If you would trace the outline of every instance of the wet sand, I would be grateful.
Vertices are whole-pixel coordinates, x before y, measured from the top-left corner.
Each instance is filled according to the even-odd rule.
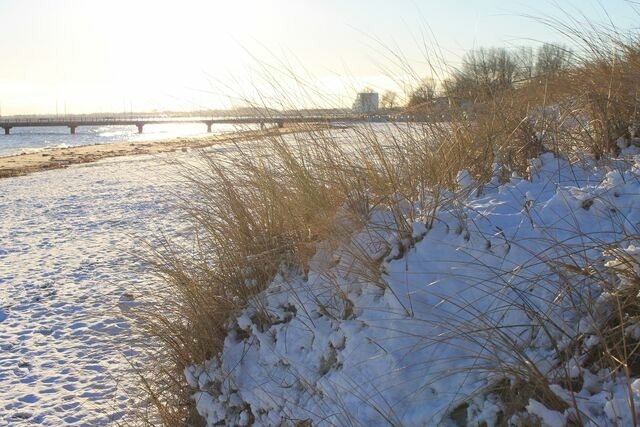
[[[91,162],[110,157],[150,154],[202,148],[225,142],[241,141],[251,139],[258,139],[270,136],[309,130],[309,127],[292,126],[281,129],[258,130],[231,132],[223,134],[192,137],[181,137],[169,140],[153,141],[126,142],[47,149],[36,152],[0,157],[0,178],[24,175],[39,171],[53,169],[64,168],[70,165]]]

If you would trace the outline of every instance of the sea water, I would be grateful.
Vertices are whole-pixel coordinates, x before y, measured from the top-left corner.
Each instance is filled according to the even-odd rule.
[[[10,135],[4,135],[0,128],[0,156],[5,156],[38,151],[54,148],[61,148],[85,145],[107,144],[117,142],[153,141],[170,139],[187,136],[201,136],[207,134],[207,126],[203,123],[176,123],[172,124],[146,124],[141,135],[135,126],[79,126],[73,136],[68,127],[12,127]],[[249,125],[215,124],[212,127],[212,134],[218,134],[256,128],[260,127],[257,125]]]

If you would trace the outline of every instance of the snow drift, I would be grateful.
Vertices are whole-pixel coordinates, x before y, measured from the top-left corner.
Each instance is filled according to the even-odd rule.
[[[410,222],[411,230],[398,230],[390,207],[374,207],[364,228],[338,215],[344,234],[339,242],[320,242],[306,272],[285,266],[264,291],[256,294],[246,309],[230,322],[223,352],[215,358],[184,370],[199,412],[209,424],[307,425],[473,425],[516,424],[530,420],[551,426],[579,422],[585,425],[632,425],[640,408],[640,369],[634,365],[640,332],[640,311],[633,311],[639,287],[640,156],[610,162],[605,166],[575,166],[548,153],[530,162],[530,180],[513,175],[508,183],[499,186],[497,177],[480,186],[463,172],[458,177],[460,191],[442,193],[437,209],[421,209],[405,200],[397,202]]]

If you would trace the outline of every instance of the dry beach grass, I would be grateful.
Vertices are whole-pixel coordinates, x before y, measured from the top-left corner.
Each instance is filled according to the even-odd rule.
[[[166,424],[178,425],[195,418],[190,401],[192,390],[183,379],[185,367],[219,357],[228,333],[246,334],[233,319],[250,303],[259,305],[252,322],[265,331],[275,322],[266,308],[260,311],[260,295],[277,273],[307,275],[310,259],[319,247],[337,248],[358,228],[374,235],[397,234],[400,248],[385,247],[377,256],[352,247],[355,273],[362,281],[390,290],[382,270],[389,259],[399,259],[418,242],[411,230],[419,215],[428,233],[444,208],[460,213],[458,236],[468,234],[463,198],[517,178],[532,178],[531,158],[550,152],[559,160],[615,168],[619,150],[634,143],[638,86],[640,79],[639,45],[635,38],[601,30],[595,38],[557,23],[551,23],[581,41],[583,50],[566,73],[538,78],[504,90],[483,87],[476,95],[472,112],[451,105],[450,121],[388,126],[387,130],[365,125],[349,131],[347,143],[329,129],[309,129],[290,140],[271,134],[260,147],[244,151],[236,163],[205,156],[203,167],[184,170],[194,193],[183,201],[195,229],[193,244],[186,248],[170,243],[155,249],[149,260],[171,290],[172,299],[160,299],[142,320],[164,348],[161,374],[145,382],[150,398]],[[548,252],[530,253],[530,264],[547,272],[532,276],[518,273],[514,276],[557,296],[548,304],[553,310],[569,308],[597,324],[598,345],[590,346],[580,368],[584,372],[607,371],[611,377],[620,376],[629,383],[640,375],[639,343],[625,332],[638,321],[638,261],[619,249],[638,238],[637,230],[617,241],[607,241],[576,228],[572,231],[585,243],[581,248],[550,237],[544,243],[563,255],[552,259]],[[529,316],[530,326],[553,341],[554,360],[560,361],[552,377],[538,369],[521,343],[493,317],[462,306],[474,321],[440,325],[449,331],[449,339],[467,340],[488,350],[478,357],[477,371],[491,372],[495,380],[478,394],[494,394],[503,402],[499,425],[520,414],[523,425],[539,425],[539,419],[524,412],[530,398],[559,413],[572,409],[571,425],[587,425],[590,415],[581,410],[575,397],[581,386],[564,368],[573,351],[584,348],[585,334],[566,335],[568,346],[557,346],[554,340],[562,327],[550,313],[537,311],[529,296],[505,300],[505,311],[520,310]],[[352,316],[350,301],[336,283],[330,303],[320,302],[327,317],[342,319]],[[518,295],[518,288],[505,279],[515,274],[479,262],[478,269],[489,270],[496,282]],[[603,316],[586,291],[592,285],[607,293],[612,309]],[[448,416],[463,426],[467,421],[468,402],[450,407]],[[383,228],[370,226],[371,217],[382,208],[393,220]],[[568,399],[560,399],[552,384],[561,384],[571,392]],[[377,408],[381,421],[395,424],[394,415]],[[635,403],[629,390],[628,407],[632,421],[636,422]],[[579,209],[588,210],[593,203],[609,203],[604,199],[587,201]],[[471,276],[456,278],[472,287],[478,285]],[[591,254],[608,254],[608,264]],[[461,179],[461,170],[467,170],[469,179]],[[612,210],[610,222],[620,221]],[[462,181],[477,183],[470,187]]]

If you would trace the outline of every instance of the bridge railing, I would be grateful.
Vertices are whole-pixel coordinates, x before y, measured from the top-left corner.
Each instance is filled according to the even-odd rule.
[[[286,119],[288,118],[252,117],[237,116],[235,117],[179,117],[175,118],[167,117],[98,117],[76,116],[62,116],[58,117],[12,118],[4,118],[0,117],[0,124],[16,124],[35,123],[39,124],[52,123],[92,123],[96,122],[113,123],[130,123],[139,122],[148,124],[169,122],[172,123],[178,123],[182,122],[189,123],[196,123],[212,121],[231,121],[254,120],[258,121],[263,120],[265,121]]]
[[[251,116],[217,117],[179,117],[175,118],[167,117],[121,117],[107,116],[103,117],[91,116],[77,116],[69,115],[53,117],[34,117],[6,118],[0,117],[0,126],[22,125],[27,126],[31,124],[36,126],[50,124],[58,126],[65,125],[77,125],[97,123],[111,124],[115,125],[120,124],[134,124],[138,123],[147,124],[180,123],[206,123],[227,122],[234,123],[287,122],[299,122],[316,121],[320,122],[333,121],[352,121],[384,119],[390,119],[390,116],[382,115],[345,115],[331,114],[319,116],[291,115],[284,115],[278,116],[265,116],[261,117]]]
[[[128,117],[105,117],[66,116],[62,117],[32,118],[0,118],[0,123],[61,123],[71,122],[78,123],[101,122],[148,122],[146,123],[154,122],[172,121],[176,122],[180,119],[161,118]],[[196,121],[199,119],[192,119],[192,121]]]

